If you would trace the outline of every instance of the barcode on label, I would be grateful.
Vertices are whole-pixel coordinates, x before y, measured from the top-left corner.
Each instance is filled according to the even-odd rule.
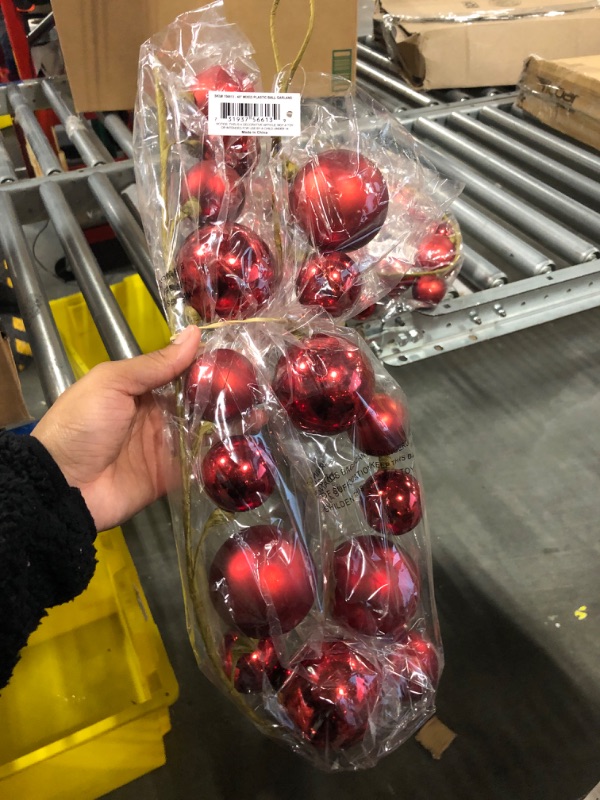
[[[220,115],[221,119],[241,118],[251,119],[281,120],[281,105],[276,103],[260,103],[238,102],[221,102],[220,107]]]

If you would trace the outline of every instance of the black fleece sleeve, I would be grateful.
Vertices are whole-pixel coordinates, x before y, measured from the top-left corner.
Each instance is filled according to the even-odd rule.
[[[0,688],[8,683],[21,650],[46,613],[45,609],[72,600],[86,588],[95,570],[95,525],[79,490],[69,486],[59,468],[43,445],[33,437],[6,434],[0,434]]]

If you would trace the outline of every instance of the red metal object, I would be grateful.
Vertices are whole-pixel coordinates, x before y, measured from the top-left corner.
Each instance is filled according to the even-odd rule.
[[[23,21],[16,8],[13,0],[0,0],[0,9],[3,15],[7,31],[20,79],[23,80],[33,79],[35,76],[34,69]]]

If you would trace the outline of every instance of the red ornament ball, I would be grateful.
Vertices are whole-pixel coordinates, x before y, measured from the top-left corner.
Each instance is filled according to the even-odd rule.
[[[456,235],[457,231],[455,227],[449,219],[445,219],[440,222],[435,230],[435,234],[451,238]]]
[[[177,258],[177,270],[185,296],[190,304],[205,321],[211,322],[215,319],[243,319],[257,314],[270,299],[276,284],[276,263],[268,246],[262,239],[247,227],[233,223],[220,223],[207,226],[190,234],[183,243]]]
[[[209,135],[204,138],[203,157],[208,160],[214,160],[219,164],[223,163],[228,167],[232,169],[241,177],[245,176],[255,168],[260,155],[260,145],[258,137],[246,136],[230,136],[222,137]]]
[[[225,440],[216,442],[205,455],[201,467],[201,475],[205,491],[217,506],[230,512],[244,512],[258,507],[271,495],[275,487],[275,482],[267,456],[256,440],[248,436],[236,435]]]
[[[410,632],[405,640],[396,644],[388,658],[390,669],[394,676],[395,689],[402,701],[418,701],[429,692],[433,691],[437,685],[439,677],[439,658],[436,650],[432,643],[417,632]]]
[[[439,304],[446,294],[447,288],[444,278],[438,275],[433,274],[429,275],[421,275],[415,281],[412,288],[412,292],[413,298],[421,302],[431,305],[435,305]]]
[[[202,113],[206,114],[208,110],[208,97],[209,91],[235,92],[244,91],[251,91],[252,89],[243,88],[240,76],[229,71],[218,65],[214,65],[203,70],[196,75],[190,87],[193,94],[195,104]]]
[[[214,161],[201,161],[188,170],[183,181],[181,189],[181,202],[184,203],[191,199],[197,200],[199,205],[199,219],[201,224],[226,220],[233,221],[238,218],[242,211],[245,200],[245,190],[244,185],[235,171],[224,164],[220,166]]]
[[[451,238],[446,235],[435,232],[425,236],[418,245],[416,262],[419,267],[423,269],[439,269],[445,267],[450,266],[454,260],[456,255],[456,248],[454,243]]]
[[[363,321],[368,319],[374,315],[377,310],[377,303],[374,303],[363,310],[353,317],[354,320],[359,321]]]
[[[282,687],[279,698],[289,717],[303,738],[319,749],[338,751],[349,747],[361,741],[367,732],[370,720],[380,692],[381,684],[381,674],[378,668],[353,647],[342,641],[324,642],[321,654],[304,658],[295,668]]]
[[[338,252],[312,255],[305,261],[298,274],[296,284],[299,302],[306,306],[318,306],[324,309],[333,317],[338,317],[351,308],[360,296],[360,273],[354,261],[348,255]]]
[[[193,410],[197,408],[203,420],[214,422],[218,420],[230,420],[242,415],[254,406],[259,396],[256,373],[250,361],[243,355],[227,348],[219,348],[200,356],[190,368],[186,380],[186,394],[188,402]]]
[[[386,394],[376,394],[371,399],[364,413],[347,433],[355,448],[371,456],[386,456],[396,452],[406,444],[407,438],[405,431],[407,413],[405,407],[397,400]]]
[[[368,524],[379,533],[390,535],[402,535],[414,529],[422,518],[422,511],[419,482],[412,475],[399,470],[380,470],[365,482],[361,488],[360,499]]]
[[[334,551],[332,570],[334,585],[333,617],[340,623],[363,635],[399,637],[404,633],[417,608],[420,590],[420,578],[416,567],[410,558],[391,542],[381,537],[365,535],[353,538],[338,546]]]
[[[258,641],[253,649],[249,651],[244,651],[239,635],[234,633],[229,633],[224,637],[223,648],[223,666],[225,674],[233,683],[234,688],[239,692],[245,694],[262,692],[266,688],[279,689],[283,683],[288,673],[279,660],[273,642],[270,638],[264,638]]]
[[[257,639],[272,633],[285,633],[297,626],[310,611],[314,598],[312,561],[297,532],[287,531],[273,525],[257,525],[236,532],[219,549],[210,568],[209,577],[211,596],[216,609],[223,619],[235,625],[247,635]]]
[[[341,337],[318,334],[291,348],[281,357],[276,367],[273,388],[275,393],[296,426],[302,430],[317,434],[332,435],[347,430],[364,410],[373,395],[375,378],[371,365],[357,345]]]
[[[355,151],[341,149],[327,151],[310,160],[295,176],[289,194],[289,205],[291,213],[316,248],[322,250],[352,250],[364,246],[376,236],[386,219],[389,198],[387,186],[382,174],[375,164]]]
[[[406,275],[390,290],[389,296],[393,298],[397,298],[402,296],[412,287],[414,287],[417,277],[413,275]]]

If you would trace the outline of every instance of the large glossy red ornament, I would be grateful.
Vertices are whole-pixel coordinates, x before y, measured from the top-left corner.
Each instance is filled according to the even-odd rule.
[[[230,512],[243,512],[259,507],[271,494],[275,487],[275,483],[269,460],[264,451],[254,438],[240,435],[235,435],[223,441],[218,441],[211,447],[202,460],[201,471],[202,480],[205,491],[217,506]]]
[[[243,88],[240,76],[229,71],[218,65],[214,65],[203,70],[196,75],[190,87],[190,89],[193,94],[195,104],[202,113],[206,114],[208,110],[208,97],[209,91],[235,92],[238,91],[251,91],[252,89]]]
[[[368,524],[377,532],[389,535],[402,535],[414,529],[422,518],[422,509],[419,483],[413,476],[400,470],[380,470],[365,482],[361,488],[360,499]]]
[[[333,317],[337,317],[349,310],[359,298],[361,289],[360,284],[360,273],[353,259],[341,252],[332,252],[328,253],[312,255],[304,263],[299,271],[296,283],[299,302],[306,306],[317,306],[323,308]]]
[[[417,701],[436,688],[439,677],[439,659],[436,649],[430,641],[417,632],[410,632],[404,640],[395,645],[388,657],[390,671],[394,677],[394,686],[402,701]]]
[[[291,348],[281,357],[276,367],[273,386],[276,395],[297,427],[310,433],[330,435],[347,430],[364,410],[373,395],[375,378],[372,367],[357,345],[341,337],[318,334]]]
[[[221,223],[207,226],[190,234],[184,242],[177,257],[177,270],[185,296],[190,304],[206,322],[211,322],[215,319],[243,319],[257,314],[270,299],[277,281],[276,263],[267,243],[246,226],[233,223]]]
[[[450,237],[444,234],[434,233],[425,236],[421,241],[418,247],[416,262],[418,266],[424,269],[439,269],[451,265],[455,258],[456,254],[456,246]]]
[[[407,438],[405,430],[407,414],[401,402],[386,394],[376,394],[371,399],[366,407],[365,413],[359,417],[352,428],[348,432],[351,441],[357,449],[369,455],[376,456],[386,456],[396,452],[406,444]]]
[[[342,641],[324,642],[321,654],[304,658],[295,668],[282,687],[279,698],[289,717],[302,737],[319,749],[339,751],[358,743],[363,739],[369,727],[369,722],[378,698],[381,686],[381,674],[379,669],[353,647]]]
[[[289,672],[280,664],[273,642],[270,638],[263,638],[256,643],[254,649],[244,651],[239,634],[229,633],[224,638],[222,650],[224,671],[226,675],[233,683],[234,688],[241,693],[258,693],[270,688],[278,691]]]
[[[211,596],[216,609],[223,619],[237,626],[243,633],[254,638],[292,630],[306,617],[313,603],[314,595],[313,564],[297,532],[284,530],[274,525],[257,525],[236,532],[219,549],[210,568],[209,576]]]
[[[393,543],[384,538],[365,535],[348,540],[336,548],[333,555],[332,572],[334,586],[333,617],[339,622],[364,635],[398,637],[405,633],[406,628],[416,611],[420,592],[420,577],[413,561]]]
[[[447,286],[444,278],[435,274],[429,275],[422,275],[416,278],[412,288],[412,292],[413,298],[421,302],[431,305],[435,305],[439,304],[446,294]]]
[[[245,413],[257,403],[260,395],[256,373],[250,361],[240,353],[227,348],[219,348],[200,356],[190,368],[186,380],[186,396],[191,409],[200,414],[202,419],[211,422],[218,420],[231,420]]]
[[[223,163],[228,167],[234,170],[239,176],[243,177],[253,170],[257,163],[260,155],[260,143],[258,137],[248,136],[230,136],[222,137],[209,135],[204,138],[203,155],[205,159],[214,160],[219,164]]]
[[[387,186],[382,174],[375,164],[355,151],[342,149],[327,151],[313,158],[301,168],[292,183],[289,195],[290,212],[318,250],[352,250],[364,246],[375,237],[386,219],[389,199]]]
[[[214,161],[201,161],[188,170],[182,182],[181,191],[181,203],[185,202],[191,199],[198,201],[199,224],[210,223],[220,221],[233,221],[238,218],[243,208],[245,200],[245,190],[244,185],[235,171],[224,165],[219,165]]]

